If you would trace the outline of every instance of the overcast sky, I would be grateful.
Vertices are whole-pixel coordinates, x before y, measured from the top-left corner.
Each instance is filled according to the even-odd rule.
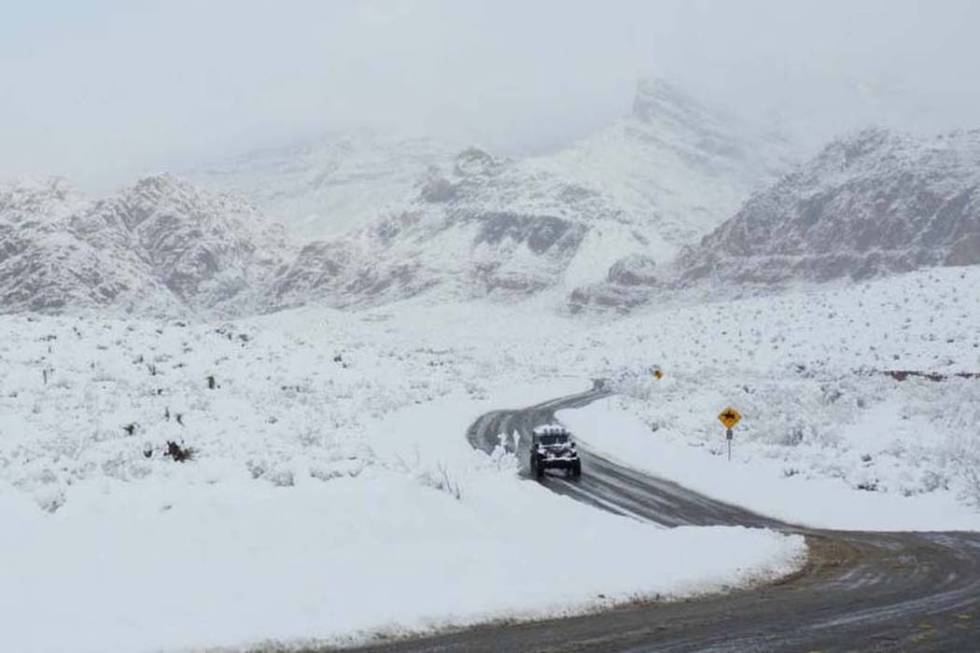
[[[504,152],[545,150],[588,132],[628,112],[636,79],[642,75],[663,76],[736,113],[808,125],[807,134],[815,140],[871,121],[927,131],[980,125],[979,39],[980,3],[973,0],[847,0],[519,1],[173,0],[154,2],[135,0],[0,0],[0,174],[61,174],[92,190],[126,182],[141,173],[182,166],[255,146],[272,145],[316,132],[367,124],[438,137],[463,136]]]

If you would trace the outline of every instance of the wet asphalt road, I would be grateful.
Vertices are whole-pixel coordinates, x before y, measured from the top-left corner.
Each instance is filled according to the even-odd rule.
[[[980,653],[980,533],[899,533],[823,531],[789,525],[695,493],[674,483],[642,474],[590,452],[581,446],[584,473],[580,479],[564,478],[559,472],[549,473],[541,483],[549,489],[604,510],[663,525],[738,525],[769,528],[806,535],[810,549],[809,562],[801,572],[776,584],[695,600],[670,603],[639,603],[583,616],[535,622],[491,624],[428,637],[379,643],[356,650],[384,652],[513,651],[585,652],[680,651],[913,651]],[[519,410],[499,410],[483,416],[466,433],[473,446],[488,451],[499,443],[499,433],[522,433],[520,457],[527,466],[529,433],[534,426],[555,421],[556,410],[583,406],[605,394],[594,390]]]

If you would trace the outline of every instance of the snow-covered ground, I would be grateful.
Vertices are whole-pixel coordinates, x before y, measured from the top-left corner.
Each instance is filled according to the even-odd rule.
[[[654,432],[619,398],[609,398],[580,410],[561,411],[559,418],[576,433],[579,439],[604,455],[639,470],[670,480],[709,496],[796,524],[823,528],[861,530],[980,530],[980,512],[972,506],[951,500],[946,491],[916,492],[858,491],[840,477],[821,478],[807,467],[819,469],[846,464],[855,469],[840,470],[841,476],[850,473],[874,479],[875,471],[869,472],[873,458],[869,453],[843,463],[839,458],[821,461],[817,450],[803,451],[800,456],[774,450],[756,441],[742,443],[737,437],[733,443],[733,462],[728,462],[723,426],[717,426],[715,441],[689,447],[681,432],[665,429]],[[914,458],[903,470],[895,459],[888,462],[899,478],[908,478],[914,486],[921,476],[939,475]]]
[[[979,379],[895,381],[881,370],[980,371],[980,267],[926,271],[860,285],[805,288],[784,294],[696,302],[676,296],[629,318],[557,316],[546,298],[515,305],[478,303],[432,306],[418,300],[358,313],[309,308],[221,324],[189,324],[89,317],[0,317],[0,518],[12,526],[0,541],[0,614],[5,614],[4,647],[13,650],[138,650],[355,637],[378,631],[403,632],[504,617],[565,613],[638,596],[684,596],[784,573],[800,563],[801,541],[743,529],[663,529],[594,511],[518,478],[513,459],[472,452],[463,436],[467,423],[488,409],[519,406],[584,389],[593,377],[612,377],[620,395],[586,410],[562,415],[592,444],[643,468],[790,521],[856,528],[976,528]],[[717,414],[728,403],[742,410],[733,461],[728,464]],[[167,439],[195,450],[194,460],[181,465],[162,455]],[[656,382],[648,372],[655,365],[667,375]],[[731,557],[715,559],[721,541]]]
[[[802,563],[803,541],[758,530],[727,528],[666,530],[599,512],[515,479],[513,462],[470,454],[472,461],[429,464],[428,460],[383,458],[364,471],[325,478],[298,473],[289,487],[253,478],[245,466],[218,460],[175,466],[172,472],[127,482],[103,478],[76,482],[65,505],[53,515],[43,513],[21,493],[0,491],[0,509],[6,524],[17,524],[0,545],[0,608],[5,616],[4,649],[22,651],[131,651],[243,645],[269,640],[342,642],[379,633],[394,635],[497,618],[528,618],[575,612],[643,597],[681,597],[757,582],[793,571]],[[474,405],[456,399],[378,424],[377,443],[418,432],[457,440]]]
[[[980,528],[980,378],[959,378],[956,373],[980,373],[980,267],[925,271],[859,285],[804,289],[793,293],[657,310],[598,330],[587,338],[596,343],[623,342],[618,349],[608,348],[608,371],[620,393],[609,405],[639,420],[612,426],[615,414],[568,416],[592,433],[597,447],[705,492],[790,521],[831,527],[875,529]],[[727,464],[724,429],[715,417],[730,404],[745,416],[735,431],[733,464]],[[899,382],[888,371],[917,371],[944,376],[938,381],[912,376]],[[649,371],[658,365],[666,375],[658,382]]]
[[[379,633],[400,634],[501,618],[529,618],[581,611],[638,598],[678,598],[755,583],[794,571],[805,557],[803,539],[743,528],[663,529],[590,509],[519,478],[513,457],[474,452],[463,437],[475,417],[495,407],[539,401],[581,390],[588,380],[536,371],[531,385],[518,365],[492,361],[492,351],[459,344],[439,348],[394,326],[383,314],[348,315],[312,309],[218,326],[82,318],[3,317],[2,419],[0,423],[0,518],[11,527],[0,543],[0,612],[4,613],[3,648],[21,651],[171,650],[209,646],[248,646],[258,642],[349,641]],[[193,459],[180,465],[162,454],[168,439],[194,451]],[[732,555],[716,556],[723,545]]]

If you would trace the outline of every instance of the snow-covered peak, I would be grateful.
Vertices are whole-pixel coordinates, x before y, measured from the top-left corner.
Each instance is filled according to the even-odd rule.
[[[639,81],[632,115],[550,157],[542,158],[541,164],[611,200],[648,243],[642,248],[621,249],[617,254],[624,259],[619,269],[632,269],[637,260],[635,254],[663,264],[673,258],[683,246],[693,243],[730,217],[753,192],[766,187],[792,167],[800,155],[796,147],[779,134],[745,122],[695,99],[676,86],[656,78]]]
[[[841,136],[827,144],[818,154],[794,173],[804,182],[828,187],[849,179],[876,177],[888,174],[898,168],[933,168],[945,175],[973,175],[975,166],[980,165],[980,130],[961,130],[929,137],[921,137],[875,126]]]
[[[263,205],[287,211],[290,224],[323,225],[325,220],[357,227],[346,231],[300,227],[307,234],[321,236],[277,275],[268,300],[274,305],[293,305],[317,297],[339,306],[390,301],[439,288],[447,291],[433,296],[527,296],[556,288],[561,293],[606,279],[612,266],[621,258],[630,257],[617,269],[623,278],[648,277],[651,262],[663,263],[729,217],[755,188],[763,187],[788,168],[794,152],[780,137],[750,128],[725,114],[699,103],[678,88],[658,79],[640,82],[632,116],[558,152],[530,158],[507,158],[474,146],[451,150],[420,139],[399,141],[369,134],[336,134],[319,143],[252,154],[226,169],[228,180],[251,183],[250,196]],[[299,206],[312,217],[310,222],[296,211]],[[226,174],[212,172],[208,178],[214,182]],[[356,197],[357,205],[336,199]]]
[[[108,224],[118,220],[126,227],[132,240],[159,279],[182,301],[198,308],[214,307],[241,294],[255,278],[266,274],[283,259],[287,245],[281,226],[272,222],[241,198],[200,189],[189,181],[171,174],[163,174],[144,178],[115,196],[96,203],[88,212],[78,216],[78,224]]]
[[[11,183],[0,185],[0,277],[0,304],[5,311],[32,310],[66,310],[107,307],[153,313],[167,313],[218,308],[245,297],[285,257],[287,246],[280,227],[266,220],[261,214],[241,199],[200,190],[188,181],[166,173],[145,178],[107,198],[88,201],[59,179]]]
[[[689,127],[700,128],[717,122],[717,110],[710,110],[694,97],[679,86],[662,78],[642,78],[637,83],[632,110],[632,117],[640,121],[650,123],[656,121],[670,121],[678,125],[685,124]]]
[[[649,300],[657,288],[679,282],[682,286],[701,279],[769,284],[799,281],[823,281],[848,277],[857,279],[937,265],[971,265],[980,263],[980,131],[959,131],[927,138],[875,127],[847,134],[826,145],[819,153],[766,189],[753,195],[734,216],[702,239],[698,245],[687,248],[673,266],[667,266],[636,285],[635,263],[625,259],[619,267],[630,274],[611,274],[608,282],[577,290],[572,296],[572,307],[600,304],[626,308]]]
[[[97,210],[115,212],[121,215],[127,228],[138,231],[151,221],[171,228],[178,226],[194,229],[198,238],[206,238],[210,236],[231,236],[240,240],[258,241],[254,245],[272,248],[281,247],[283,235],[281,226],[269,219],[244,199],[236,195],[209,191],[198,186],[186,178],[168,172],[143,178],[111,197],[97,203]]]
[[[786,169],[787,146],[689,98],[675,86],[647,80],[639,84],[634,115],[560,151],[542,157],[510,158],[475,147],[450,147],[424,138],[405,138],[364,130],[332,134],[302,144],[256,151],[182,177],[166,174],[147,177],[114,195],[69,211],[68,231],[91,247],[132,259],[133,272],[164,286],[172,299],[196,310],[246,305],[261,310],[321,299],[338,306],[384,303],[439,288],[432,298],[486,296],[525,297],[554,289],[556,298],[578,287],[606,280],[616,261],[625,259],[611,276],[625,279],[642,278],[731,215],[752,190]],[[282,232],[264,218],[263,213],[285,221],[296,238],[307,243],[294,255]],[[249,201],[225,193],[229,190],[243,192]],[[105,293],[110,304],[119,293]]]
[[[26,219],[46,219],[61,215],[84,200],[84,196],[64,177],[20,177],[8,180],[0,180],[0,221],[16,223]]]

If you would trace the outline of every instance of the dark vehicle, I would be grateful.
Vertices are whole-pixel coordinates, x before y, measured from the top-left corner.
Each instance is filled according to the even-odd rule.
[[[569,432],[565,427],[558,425],[543,425],[535,428],[532,432],[532,436],[530,456],[530,470],[538,478],[542,478],[546,469],[564,469],[574,477],[581,476],[581,462],[579,454]]]

